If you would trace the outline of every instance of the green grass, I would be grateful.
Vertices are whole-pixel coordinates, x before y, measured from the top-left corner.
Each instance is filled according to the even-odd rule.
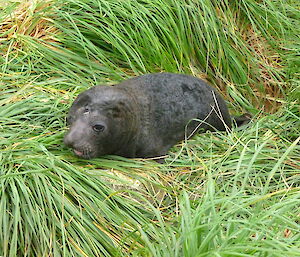
[[[244,0],[234,1],[160,1],[139,1],[53,0],[50,4],[44,1],[0,4],[0,223],[0,256],[186,256],[300,256],[300,220],[299,216],[300,186],[300,119],[299,110],[300,67],[299,63],[300,43],[300,7],[297,1]],[[185,73],[204,78],[220,90],[227,101],[233,114],[248,111],[254,115],[253,121],[243,129],[234,129],[229,133],[208,133],[196,136],[173,147],[163,165],[150,160],[127,159],[115,156],[107,156],[91,160],[79,160],[61,143],[66,130],[65,119],[68,109],[78,93],[98,83],[112,84],[135,75],[161,71]]]

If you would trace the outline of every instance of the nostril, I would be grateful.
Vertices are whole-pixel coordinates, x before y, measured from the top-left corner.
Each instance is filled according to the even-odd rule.
[[[72,147],[72,143],[71,138],[69,135],[69,133],[65,135],[64,140],[63,140],[65,145],[68,147]]]

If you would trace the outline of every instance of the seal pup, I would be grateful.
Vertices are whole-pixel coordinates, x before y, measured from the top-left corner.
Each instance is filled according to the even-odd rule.
[[[95,86],[85,91],[79,95],[70,108],[67,119],[69,130],[64,138],[65,145],[71,148],[77,156],[87,159],[112,154],[127,157],[133,157],[146,158],[164,156],[172,146],[182,140],[191,136],[197,131],[216,130],[223,131],[232,127],[232,120],[224,101],[218,92],[201,79],[188,75],[169,73],[153,73],[131,78],[113,86]],[[236,121],[245,122],[241,115]]]

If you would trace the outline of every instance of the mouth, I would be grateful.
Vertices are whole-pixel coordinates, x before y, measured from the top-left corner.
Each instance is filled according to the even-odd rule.
[[[75,155],[80,156],[80,157],[84,155],[85,154],[81,151],[74,149],[73,150],[75,154]]]
[[[82,151],[75,149],[73,149],[74,154],[79,157],[82,158],[86,159],[90,159],[90,152],[86,151]]]

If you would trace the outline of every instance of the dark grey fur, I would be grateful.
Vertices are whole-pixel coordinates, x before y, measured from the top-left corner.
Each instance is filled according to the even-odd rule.
[[[95,86],[80,94],[71,106],[68,116],[68,121],[70,128],[64,139],[65,144],[74,149],[75,154],[83,158],[93,158],[108,154],[113,154],[126,157],[153,157],[165,155],[172,146],[200,129],[204,130],[224,130],[231,127],[232,121],[225,103],[219,94],[205,82],[197,78],[187,75],[167,73],[155,73],[132,78],[114,86]]]

